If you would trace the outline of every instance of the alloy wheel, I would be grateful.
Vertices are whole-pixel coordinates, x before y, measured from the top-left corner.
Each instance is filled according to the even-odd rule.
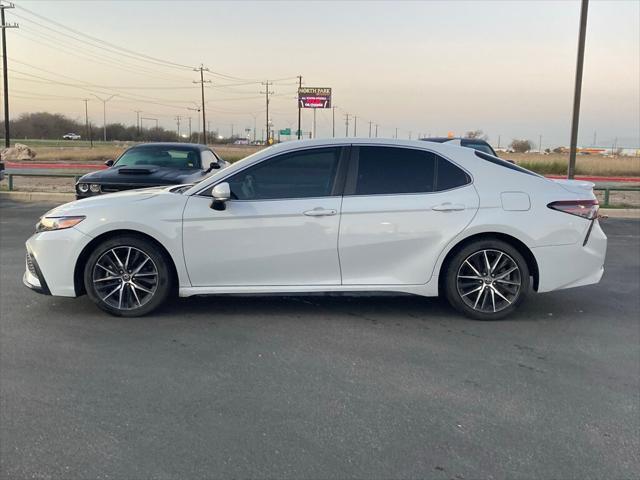
[[[101,300],[111,307],[121,310],[131,310],[139,308],[148,303],[153,297],[158,286],[158,269],[150,256],[138,248],[124,245],[112,248],[101,255],[96,262],[92,274],[92,281],[96,292]]]
[[[520,269],[515,261],[508,255],[500,250],[490,249],[484,249],[473,253],[464,260],[458,270],[456,279],[458,293],[466,305],[476,311],[484,313],[495,313],[505,309],[515,302],[520,294],[522,286],[522,278]]]

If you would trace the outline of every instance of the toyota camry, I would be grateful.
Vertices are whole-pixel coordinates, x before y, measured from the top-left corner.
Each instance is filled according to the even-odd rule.
[[[101,309],[118,316],[140,316],[157,308],[171,295],[254,294],[328,292],[391,292],[429,296],[443,295],[455,309],[475,319],[490,320],[509,316],[532,291],[543,292],[597,283],[602,278],[607,240],[598,222],[598,204],[590,182],[550,180],[491,155],[459,146],[417,141],[350,138],[288,142],[262,150],[194,184],[124,191],[71,202],[49,211],[38,222],[35,233],[26,243],[25,286],[44,294],[73,297],[85,294]]]

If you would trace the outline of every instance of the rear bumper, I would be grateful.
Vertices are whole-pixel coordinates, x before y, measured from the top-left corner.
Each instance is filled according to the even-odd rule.
[[[607,245],[607,238],[596,219],[589,236],[584,246],[582,241],[569,245],[537,247],[532,250],[538,264],[539,278],[538,292],[544,292],[593,284],[598,283],[603,276]]]

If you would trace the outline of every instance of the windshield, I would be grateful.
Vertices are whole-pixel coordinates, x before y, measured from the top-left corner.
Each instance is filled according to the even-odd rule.
[[[115,164],[115,166],[146,166],[151,165],[155,166],[182,169],[201,169],[201,163],[199,151],[195,149],[186,147],[171,147],[156,146],[148,147],[133,148],[125,151]]]

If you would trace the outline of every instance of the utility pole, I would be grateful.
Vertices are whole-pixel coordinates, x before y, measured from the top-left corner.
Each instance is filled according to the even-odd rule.
[[[542,134],[539,134],[539,153],[542,153]]]
[[[137,116],[137,124],[136,122],[137,128],[137,135],[140,136],[140,113],[142,113],[142,111],[137,110],[133,112],[135,112]]]
[[[586,32],[588,8],[588,0],[582,0],[581,5],[580,22],[577,57],[573,109],[571,132],[570,154],[567,175],[568,179],[573,179],[575,174],[578,129],[583,70]]]
[[[332,135],[335,139],[335,112],[336,106],[333,106],[332,109]]]
[[[265,91],[260,93],[265,95],[266,105],[266,123],[267,137],[266,141],[268,145],[271,138],[271,134],[269,116],[269,96],[275,92],[269,90],[269,87],[274,83],[267,81],[262,83],[262,85],[265,86]]]
[[[412,133],[413,132],[409,131],[409,140],[413,139],[412,138]]]
[[[177,132],[178,140],[180,140],[180,126],[181,116],[179,115],[178,114],[175,118],[177,122]]]
[[[203,132],[203,144],[207,145],[207,133],[205,127],[207,125],[205,111],[205,104],[204,87],[205,83],[211,83],[210,80],[205,81],[203,75],[203,71],[209,71],[209,69],[204,67],[202,63],[199,68],[194,68],[194,71],[200,71],[200,81],[194,81],[192,82],[201,85],[201,104]]]
[[[197,117],[198,121],[198,127],[197,129],[198,133],[198,137],[197,142],[200,143],[200,115],[199,117],[200,108],[195,108],[187,107],[187,110],[199,112],[198,113]],[[191,129],[191,117],[187,117],[189,118],[189,122],[190,142],[191,140],[191,134],[192,136]]]
[[[345,120],[346,132],[345,136],[348,137],[349,135],[349,115],[347,112],[345,115]]]
[[[372,132],[372,123],[374,122],[370,121],[368,122],[369,126],[369,138],[371,138]]]
[[[88,112],[88,103],[89,99],[83,99],[83,100],[85,104],[85,133],[86,137],[90,139],[90,143],[92,149],[93,145],[93,144],[89,129]]]
[[[111,96],[104,99],[94,94],[92,95],[96,97],[96,98],[103,102],[103,139],[106,143],[107,139],[106,130],[106,103],[117,95],[116,94],[112,95]]]
[[[358,136],[357,135],[357,116],[354,115],[354,137]]]
[[[233,138],[234,134],[234,124],[232,124],[230,125],[231,129],[231,138]]]
[[[298,124],[297,135],[297,139],[300,140],[302,135],[301,128],[301,107],[299,97],[299,95],[297,100],[298,106]],[[298,75],[299,85],[299,89],[302,88],[302,75]],[[254,138],[255,136],[255,130],[254,132]],[[315,114],[315,109],[314,112]],[[254,140],[255,142],[255,137]]]
[[[375,124],[375,138],[378,138],[378,129],[379,125],[377,124]]]
[[[398,129],[396,126],[395,130],[395,134],[394,138],[397,139],[398,137]]]
[[[595,147],[596,145],[597,133],[598,132],[594,131],[593,138],[593,144],[591,144]]]
[[[9,113],[9,102],[8,79],[7,55],[6,40],[6,29],[11,28],[19,28],[18,24],[15,23],[11,24],[7,24],[5,20],[5,9],[10,9],[15,8],[14,3],[8,3],[8,4],[0,2],[1,22],[0,27],[2,31],[2,44],[3,66],[4,105],[4,115],[5,137],[5,147],[10,148],[10,136]]]
[[[497,148],[499,149],[500,147],[501,135],[498,135],[498,141]]]

